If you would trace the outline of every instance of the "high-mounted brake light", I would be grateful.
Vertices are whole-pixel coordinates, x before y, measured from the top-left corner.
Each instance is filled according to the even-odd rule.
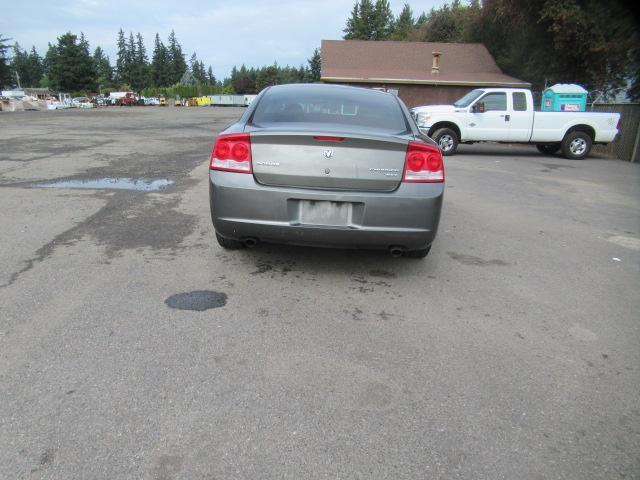
[[[314,136],[313,138],[317,141],[328,141],[341,142],[345,139],[343,137],[329,136]]]
[[[244,173],[252,173],[251,145],[249,134],[245,133],[237,134],[219,135],[216,139],[211,155],[210,162],[210,169],[215,170]]]
[[[436,147],[431,145],[415,142],[409,142],[406,153],[403,177],[403,182],[428,182],[432,183],[439,182],[444,182],[444,166],[441,151]]]

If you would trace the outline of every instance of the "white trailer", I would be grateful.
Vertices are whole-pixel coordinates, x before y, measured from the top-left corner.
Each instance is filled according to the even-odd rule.
[[[251,102],[257,95],[210,95],[211,102],[211,106],[248,106]]]

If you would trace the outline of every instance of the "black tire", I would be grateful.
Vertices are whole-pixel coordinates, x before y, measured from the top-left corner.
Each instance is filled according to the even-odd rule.
[[[552,155],[556,153],[560,150],[560,144],[537,144],[536,147],[539,152],[545,155]]]
[[[562,151],[564,156],[569,159],[578,160],[586,158],[590,152],[592,145],[592,139],[587,133],[580,131],[576,131],[566,134],[562,142]]]
[[[429,254],[431,247],[432,246],[430,246],[425,249],[407,251],[403,252],[403,256],[409,258],[420,259],[424,258]]]
[[[441,151],[444,156],[453,155],[456,153],[459,141],[457,134],[452,130],[448,128],[442,128],[435,131],[432,138],[438,145]]]
[[[221,236],[216,232],[216,238],[220,246],[228,250],[236,250],[244,248],[244,245],[240,241],[226,238]]]

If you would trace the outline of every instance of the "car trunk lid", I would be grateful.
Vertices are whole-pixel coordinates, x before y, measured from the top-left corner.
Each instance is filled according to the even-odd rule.
[[[254,178],[260,183],[265,185],[328,189],[373,191],[391,191],[397,188],[402,178],[408,138],[365,134],[344,134],[320,131],[316,133],[289,131],[253,131],[251,135],[251,148]]]

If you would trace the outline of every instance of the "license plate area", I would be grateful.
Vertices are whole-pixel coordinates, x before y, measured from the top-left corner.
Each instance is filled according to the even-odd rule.
[[[346,227],[354,226],[354,204],[350,202],[346,202],[307,200],[297,200],[297,223],[304,225],[333,226]]]

